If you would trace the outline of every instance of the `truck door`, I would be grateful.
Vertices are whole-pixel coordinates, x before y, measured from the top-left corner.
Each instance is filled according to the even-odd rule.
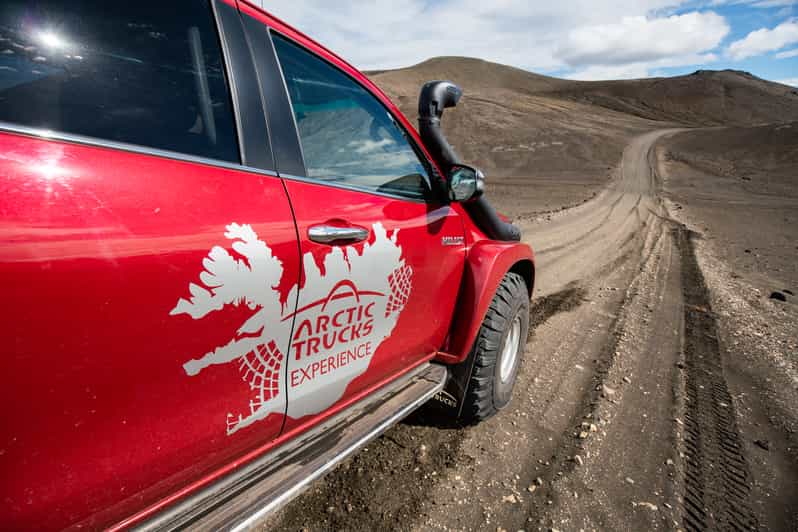
[[[271,94],[269,114],[290,111],[288,121],[297,128],[290,132],[301,146],[300,158],[291,173],[283,171],[285,159],[277,161],[297,220],[302,258],[302,274],[287,365],[288,414],[285,430],[289,430],[323,413],[330,413],[430,357],[444,344],[463,270],[465,251],[462,220],[454,209],[434,198],[430,190],[430,169],[411,137],[377,97],[349,75],[284,34],[273,31],[265,43],[276,54],[288,95]]]
[[[296,297],[287,297],[299,278],[299,258],[295,224],[283,184],[274,171],[256,79],[236,8],[220,1],[217,6],[230,54],[223,56],[211,3],[180,0],[160,4],[13,0],[0,7],[0,36],[13,52],[0,55],[0,274],[5,284],[2,312],[5,364],[0,392],[2,524],[10,529],[58,530],[75,525],[101,529],[160,501],[167,501],[220,475],[268,445],[281,432],[286,404],[283,377],[291,327],[280,316],[293,313]],[[234,84],[225,67],[235,69]]]

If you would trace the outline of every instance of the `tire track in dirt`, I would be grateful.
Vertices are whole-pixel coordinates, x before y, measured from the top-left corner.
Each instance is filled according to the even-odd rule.
[[[692,242],[693,234],[682,227],[677,229],[677,240],[681,255],[685,329],[684,344],[686,402],[684,416],[685,491],[684,500],[684,525],[687,530],[727,529],[749,530],[758,529],[757,519],[748,502],[751,478],[737,427],[734,405],[725,380],[717,329],[706,285],[696,259]]]

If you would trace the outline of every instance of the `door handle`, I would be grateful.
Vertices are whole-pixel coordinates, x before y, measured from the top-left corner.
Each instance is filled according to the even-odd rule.
[[[309,227],[308,231],[309,239],[315,242],[325,244],[331,244],[337,242],[345,242],[349,243],[362,241],[368,238],[369,232],[367,229],[359,227],[341,227],[326,225],[317,225]]]

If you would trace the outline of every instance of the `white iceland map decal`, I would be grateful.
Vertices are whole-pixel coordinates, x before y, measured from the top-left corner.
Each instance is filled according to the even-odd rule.
[[[184,364],[185,372],[192,377],[214,364],[236,363],[251,394],[243,413],[227,414],[227,434],[231,434],[273,413],[283,413],[287,384],[288,416],[296,418],[323,411],[340,399],[351,381],[366,371],[376,350],[392,332],[410,294],[412,286],[412,268],[405,263],[395,230],[390,237],[380,223],[373,224],[374,242],[364,244],[360,254],[353,246],[331,247],[321,270],[310,253],[304,255],[302,261],[305,280],[295,312],[288,312],[280,302],[278,287],[284,273],[283,265],[249,225],[227,225],[225,237],[232,241],[232,249],[245,260],[236,259],[224,248],[215,245],[204,260],[200,279],[202,286],[190,282],[188,299],[180,299],[170,314],[189,314],[195,321],[226,307],[245,305],[254,311],[228,343]],[[286,301],[295,302],[298,288],[295,284],[290,290]],[[288,353],[283,353],[288,338]]]

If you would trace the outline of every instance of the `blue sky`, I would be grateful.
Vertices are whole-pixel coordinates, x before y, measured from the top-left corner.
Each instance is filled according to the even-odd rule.
[[[370,1],[338,0],[251,0],[318,40],[363,70],[408,66],[438,55],[456,55],[480,58],[546,74],[577,79],[612,79],[682,74],[701,69],[740,69],[766,79],[798,85],[798,0],[374,0]]]
[[[798,22],[798,1],[786,2],[761,2],[759,6],[752,2],[704,4],[698,8],[704,11],[711,10],[725,18],[731,28],[719,49],[723,50],[723,46],[743,39],[750,33],[763,28],[771,29],[791,21]],[[793,84],[798,85],[798,37],[791,45],[787,45],[775,51],[760,54],[742,59],[726,56],[702,66],[708,68],[717,69],[730,68],[747,71],[765,79],[774,80],[787,80],[792,78]],[[664,68],[656,74],[674,75],[692,72],[696,68],[690,67]],[[781,59],[777,56],[779,52],[788,52],[795,50],[797,55]],[[686,6],[676,12],[687,12],[690,8]]]

